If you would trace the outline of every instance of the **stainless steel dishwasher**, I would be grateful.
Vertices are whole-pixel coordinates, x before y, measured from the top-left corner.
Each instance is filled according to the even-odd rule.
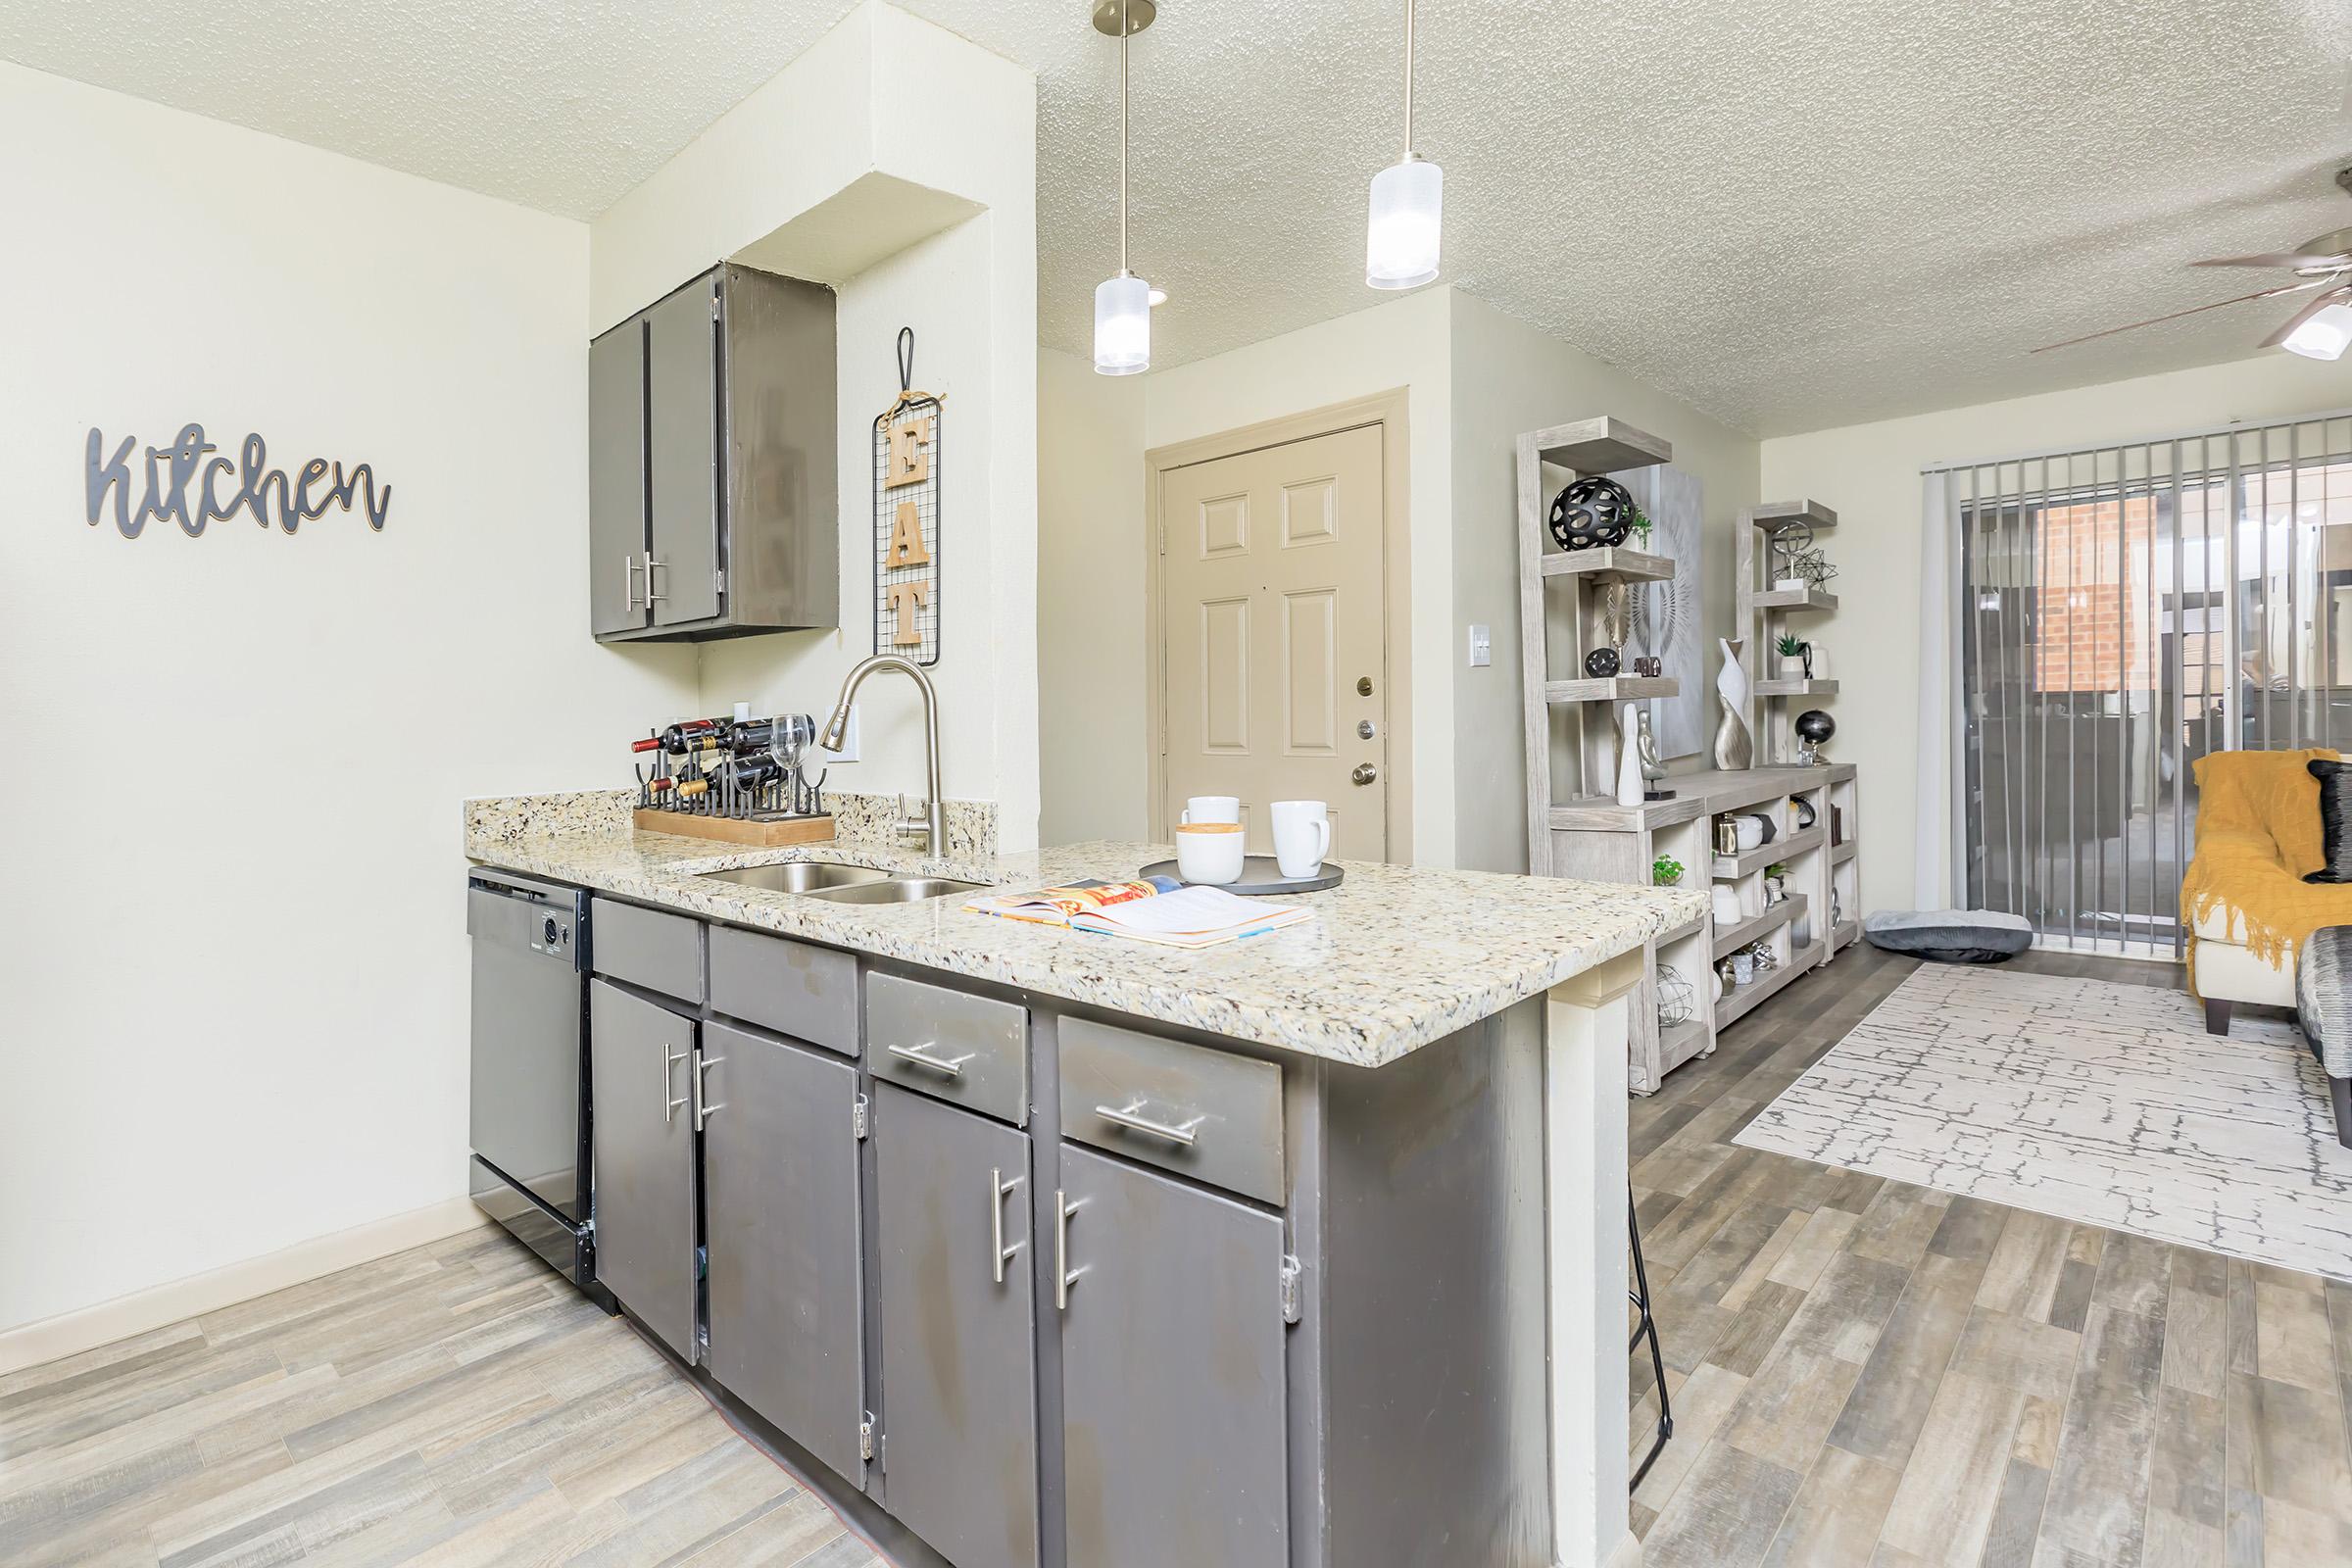
[[[471,948],[469,1185],[472,1200],[579,1287],[591,1288],[594,1278],[591,1109],[586,1046],[589,901],[585,891],[509,872],[475,868],[468,873],[466,923]]]

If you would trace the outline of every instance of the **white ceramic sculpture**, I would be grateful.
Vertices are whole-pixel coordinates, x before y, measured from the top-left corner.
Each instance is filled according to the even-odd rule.
[[[1744,715],[1750,688],[1740,659],[1743,639],[1719,639],[1724,659],[1716,684],[1723,711],[1714,749],[1717,767],[1726,771],[1745,770],[1753,764],[1753,740]]]
[[[1641,737],[1637,703],[1629,702],[1622,705],[1619,726],[1618,763],[1616,785],[1616,800],[1621,807],[1638,808],[1643,803],[1645,790],[1641,752]]]

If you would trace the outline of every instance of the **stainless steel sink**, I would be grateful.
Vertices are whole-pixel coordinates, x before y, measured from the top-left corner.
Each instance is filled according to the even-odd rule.
[[[909,903],[985,889],[989,884],[942,877],[888,877],[883,879],[811,890],[811,896],[834,902],[853,904],[887,904]]]
[[[808,893],[868,885],[886,880],[890,874],[882,869],[823,860],[809,859],[700,873],[706,877],[777,892]]]

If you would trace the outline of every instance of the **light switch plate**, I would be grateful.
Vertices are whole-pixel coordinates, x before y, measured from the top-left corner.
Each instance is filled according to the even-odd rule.
[[[1492,647],[1490,627],[1484,624],[1471,624],[1468,628],[1468,662],[1471,667],[1486,667],[1492,664]]]

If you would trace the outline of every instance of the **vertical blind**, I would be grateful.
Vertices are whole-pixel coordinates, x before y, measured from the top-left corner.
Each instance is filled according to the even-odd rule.
[[[1954,777],[1958,886],[1970,906],[2024,914],[2046,945],[2153,956],[2180,953],[2179,880],[2195,839],[2195,760],[2213,751],[2325,746],[2352,750],[2352,414],[1936,467],[1957,551]]]

